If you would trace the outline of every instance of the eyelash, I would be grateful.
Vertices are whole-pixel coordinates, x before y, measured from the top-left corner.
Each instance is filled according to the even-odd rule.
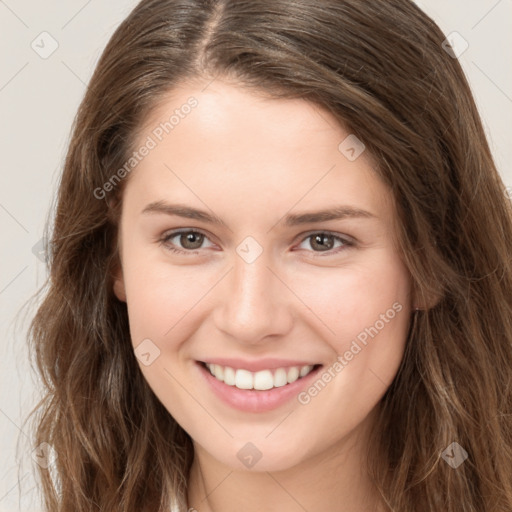
[[[309,238],[313,237],[315,235],[328,235],[342,242],[343,246],[325,251],[307,251],[315,253],[315,257],[322,257],[325,255],[329,256],[340,253],[340,252],[352,247],[356,244],[350,240],[341,237],[330,231],[315,231],[308,234],[301,239],[300,244]],[[180,249],[174,246],[174,244],[170,244],[169,240],[180,234],[187,234],[189,233],[200,234],[207,238],[209,237],[200,230],[183,229],[181,230],[176,230],[165,234],[159,241],[161,245],[165,246],[166,250],[179,254],[188,254],[186,255],[198,254],[199,250],[190,250]]]

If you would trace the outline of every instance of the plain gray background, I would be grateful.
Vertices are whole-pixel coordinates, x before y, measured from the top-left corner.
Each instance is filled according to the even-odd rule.
[[[98,0],[46,1],[0,0],[0,32],[2,40],[2,63],[0,67],[1,157],[0,205],[1,245],[0,290],[0,434],[0,512],[39,511],[32,446],[27,428],[20,428],[27,413],[35,405],[38,395],[37,378],[29,368],[25,335],[32,308],[27,317],[16,315],[24,303],[43,283],[46,276],[46,265],[37,255],[37,245],[41,238],[47,214],[54,196],[74,116],[96,62],[113,31],[135,5],[136,1],[102,1]],[[472,86],[498,167],[507,187],[512,191],[512,171],[510,167],[512,148],[510,133],[512,114],[512,0],[422,0],[419,4],[440,26],[447,35],[456,30],[470,45],[459,58]],[[39,48],[39,53],[51,50],[51,43],[59,46],[48,58],[43,58],[32,47]]]

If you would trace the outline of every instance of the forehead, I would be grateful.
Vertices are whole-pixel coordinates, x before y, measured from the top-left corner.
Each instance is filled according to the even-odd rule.
[[[136,147],[152,146],[130,177],[127,193],[138,197],[139,202],[170,198],[182,201],[191,201],[200,206],[198,199],[218,202],[220,197],[229,202],[239,214],[267,211],[271,205],[289,210],[299,202],[302,209],[347,202],[383,214],[390,208],[390,192],[375,172],[373,160],[365,150],[355,159],[346,157],[347,144],[359,152],[363,146],[357,146],[358,142],[329,112],[309,102],[298,99],[270,99],[243,88],[217,80],[207,86],[180,85],[171,91],[145,121],[139,132]]]

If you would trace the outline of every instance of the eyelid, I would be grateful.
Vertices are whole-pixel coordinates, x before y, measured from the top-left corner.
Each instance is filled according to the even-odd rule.
[[[175,229],[169,230],[165,232],[162,234],[162,238],[168,238],[179,234],[186,233],[194,232],[195,233],[199,233],[209,238],[210,236],[208,233],[199,228],[177,228]]]
[[[328,230],[316,229],[318,230],[311,230],[307,232],[299,234],[296,238],[301,242],[312,235],[319,234],[329,235],[339,239],[347,243],[351,243],[356,244],[356,238],[341,233]]]

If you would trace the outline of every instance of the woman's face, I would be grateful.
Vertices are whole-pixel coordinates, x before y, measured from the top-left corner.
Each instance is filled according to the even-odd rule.
[[[263,470],[287,469],[327,451],[362,430],[396,373],[402,358],[411,309],[409,276],[393,242],[393,207],[390,190],[377,178],[365,148],[328,113],[302,100],[268,100],[217,79],[204,89],[184,85],[174,90],[147,122],[140,135],[123,198],[120,237],[122,271],[115,285],[116,297],[127,302],[132,342],[140,369],[156,396],[192,438],[197,449],[230,467]],[[211,365],[214,377],[204,363]]]

